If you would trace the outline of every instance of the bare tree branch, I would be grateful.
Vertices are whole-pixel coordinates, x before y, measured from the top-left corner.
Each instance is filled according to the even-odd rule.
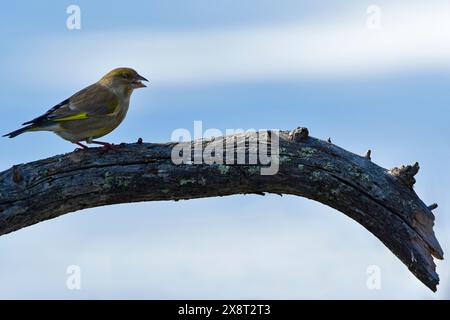
[[[419,168],[418,164],[387,170],[371,162],[371,151],[361,156],[349,152],[331,143],[310,137],[306,128],[279,132],[279,172],[274,175],[260,175],[261,164],[174,164],[171,157],[175,143],[159,144],[139,143],[121,145],[117,149],[108,151],[99,148],[77,151],[26,164],[18,165],[0,174],[0,236],[24,227],[71,212],[87,208],[112,204],[143,201],[176,200],[254,193],[259,194],[269,193],[297,195],[318,201],[342,212],[358,222],[384,243],[409,269],[420,280],[434,292],[439,281],[433,258],[443,259],[443,252],[433,232],[434,216],[431,211],[438,205],[426,206],[413,190],[414,176]],[[226,153],[244,151],[247,158],[258,153],[264,144],[260,143],[255,146],[238,142],[258,138],[256,132],[232,136],[238,140]],[[198,140],[187,143],[189,147],[212,151],[224,145],[224,136],[209,140]],[[259,135],[260,142],[269,136],[274,133],[269,131]],[[275,149],[269,145],[272,155],[276,155]]]

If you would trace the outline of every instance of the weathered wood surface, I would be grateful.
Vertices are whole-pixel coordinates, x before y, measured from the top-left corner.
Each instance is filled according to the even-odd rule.
[[[279,171],[276,175],[260,175],[261,165],[237,164],[174,164],[170,158],[174,143],[161,144],[141,143],[120,145],[117,149],[108,151],[98,148],[77,151],[26,164],[22,164],[0,173],[0,236],[42,221],[82,209],[112,204],[143,201],[176,200],[254,193],[259,194],[269,193],[297,195],[318,201],[342,212],[358,222],[384,243],[409,269],[418,279],[435,292],[439,280],[432,257],[443,259],[443,252],[433,232],[434,216],[431,211],[438,205],[426,206],[413,190],[414,177],[418,169],[418,164],[387,170],[370,161],[370,151],[364,157],[351,153],[331,143],[308,136],[307,130],[299,128],[291,132],[285,131],[280,132]],[[223,137],[210,140],[188,142],[189,146],[194,145],[209,149],[223,143]],[[234,151],[243,147],[248,156],[258,151],[251,147],[238,144],[232,147]],[[251,132],[245,135],[236,135],[237,139],[255,138]]]

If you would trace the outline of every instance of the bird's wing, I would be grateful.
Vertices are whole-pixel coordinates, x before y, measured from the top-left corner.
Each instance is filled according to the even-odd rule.
[[[97,84],[93,84],[78,92],[71,97],[63,101],[50,109],[43,115],[23,124],[37,124],[46,121],[58,122],[87,119],[98,116],[106,116],[114,113],[119,105],[119,101],[118,97],[104,86]]]

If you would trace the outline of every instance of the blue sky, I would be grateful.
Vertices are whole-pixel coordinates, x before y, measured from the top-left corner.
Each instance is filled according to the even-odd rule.
[[[373,161],[386,168],[420,161],[421,170],[417,178],[416,191],[426,203],[438,202],[435,232],[445,252],[450,244],[449,193],[450,170],[445,166],[450,153],[448,120],[450,115],[450,47],[447,40],[450,35],[450,6],[444,1],[376,1],[382,11],[381,30],[369,30],[366,26],[368,1],[320,1],[320,7],[316,1],[199,1],[130,1],[112,4],[106,1],[42,1],[38,4],[21,1],[3,4],[0,20],[2,74],[0,102],[4,111],[0,126],[5,133],[46,110],[116,66],[132,66],[151,81],[151,87],[134,92],[128,117],[119,128],[104,139],[113,142],[130,142],[142,137],[146,141],[167,141],[176,128],[193,129],[193,121],[202,119],[204,128],[272,128],[289,129],[305,125],[315,137],[326,138],[351,151],[363,154],[370,147]],[[441,299],[450,297],[450,264],[437,261],[441,282],[437,294],[430,293],[381,243],[355,222],[335,210],[303,198],[270,196],[233,196],[224,198],[173,202],[129,204],[91,209],[63,216],[0,238],[0,298],[326,298],[416,298]],[[71,151],[74,146],[49,133],[35,133],[0,141],[2,171],[12,165]],[[67,290],[66,267],[79,264],[82,274],[82,290]],[[67,30],[66,9],[72,3],[81,7],[81,30]],[[382,290],[368,290],[366,269],[370,265],[380,266]]]

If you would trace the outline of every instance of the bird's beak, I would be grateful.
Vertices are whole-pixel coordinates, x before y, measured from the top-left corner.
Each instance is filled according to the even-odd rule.
[[[149,81],[145,78],[139,75],[138,75],[136,79],[137,80],[134,80],[131,84],[132,87],[136,89],[137,88],[142,88],[147,86],[140,81],[147,81],[147,82]]]

